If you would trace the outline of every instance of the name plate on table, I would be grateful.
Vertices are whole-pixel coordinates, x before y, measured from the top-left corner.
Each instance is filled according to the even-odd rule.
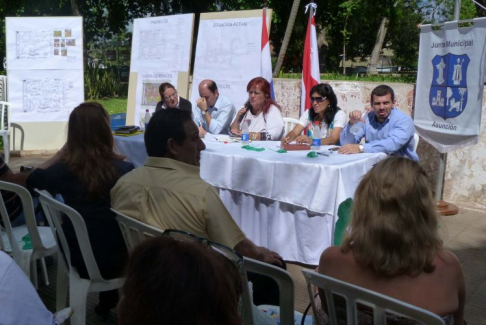
[[[307,150],[311,150],[311,146],[307,144],[301,144],[296,143],[292,144],[282,144],[281,147],[286,150],[289,151]]]

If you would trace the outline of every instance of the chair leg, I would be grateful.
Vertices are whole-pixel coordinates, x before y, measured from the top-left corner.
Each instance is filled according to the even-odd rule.
[[[66,307],[68,288],[68,270],[64,262],[63,257],[58,255],[57,281],[56,300],[56,310],[61,310]]]
[[[44,282],[47,287],[49,284],[48,276],[45,260],[45,258],[42,258],[41,260],[41,264],[44,277]]]
[[[3,135],[3,139],[4,155],[4,159],[5,163],[8,163],[9,161],[10,149],[9,140],[10,140],[8,135]]]
[[[71,325],[85,325],[86,315],[86,309],[88,290],[89,292],[90,280],[80,279],[78,275],[73,272],[70,272],[70,277],[69,281],[70,287],[69,291],[70,301],[70,307],[72,307],[74,311],[72,318],[70,320]]]
[[[36,259],[32,259],[30,263],[30,278],[36,290],[38,290],[38,285],[37,266],[37,261]]]

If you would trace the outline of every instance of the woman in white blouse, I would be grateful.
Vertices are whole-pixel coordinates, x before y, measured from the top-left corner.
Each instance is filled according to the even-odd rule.
[[[256,141],[263,140],[280,140],[284,132],[284,124],[280,107],[271,97],[270,92],[270,85],[268,81],[261,77],[256,77],[250,81],[247,87],[249,98],[244,107],[238,111],[231,125],[231,132],[235,135],[241,135],[241,126],[244,119],[249,121],[250,140]]]
[[[282,143],[289,143],[295,140],[296,142],[312,144],[312,139],[305,135],[301,135],[302,131],[312,123],[313,126],[315,121],[319,121],[321,126],[321,145],[333,145],[338,143],[339,141],[341,131],[347,121],[347,115],[337,105],[337,98],[332,88],[329,84],[322,83],[314,86],[311,90],[311,103],[313,108],[306,111],[301,117],[298,124],[282,139]]]

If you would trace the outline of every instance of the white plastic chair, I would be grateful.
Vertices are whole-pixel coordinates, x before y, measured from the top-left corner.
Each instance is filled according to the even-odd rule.
[[[7,164],[9,162],[10,148],[10,116],[11,104],[4,101],[0,101],[0,134],[3,139],[4,155],[4,159]]]
[[[125,279],[121,278],[106,280],[101,276],[98,266],[94,257],[84,220],[78,212],[65,204],[55,200],[48,192],[36,190],[40,194],[39,198],[47,218],[51,226],[52,231],[57,233],[56,240],[58,240],[58,245],[62,246],[64,254],[59,254],[65,256],[67,260],[62,264],[68,266],[69,278],[69,295],[70,305],[73,309],[74,313],[70,321],[71,325],[85,325],[87,295],[91,292],[99,292],[113,290],[117,289],[123,286]],[[90,279],[82,279],[76,269],[70,266],[71,257],[69,247],[61,225],[62,223],[62,214],[69,218],[73,225],[79,245]],[[66,286],[65,279],[62,274],[58,274],[58,286],[62,286],[65,290]],[[62,308],[59,304],[63,299],[65,305],[65,291],[63,295],[58,293],[58,302],[57,309]]]
[[[52,255],[58,252],[58,247],[54,237],[49,227],[38,227],[36,223],[35,215],[32,198],[28,190],[18,185],[0,181],[0,190],[12,192],[19,196],[22,203],[22,207],[25,218],[26,224],[24,225],[12,228],[10,222],[8,212],[2,195],[0,195],[0,212],[6,232],[2,234],[2,241],[5,252],[11,251],[14,260],[26,274],[30,278],[36,289],[38,288],[37,271],[37,260],[41,258],[41,263],[44,276],[44,282],[49,285],[44,257]],[[28,233],[32,244],[32,249],[22,249],[23,244],[22,239]],[[6,236],[9,242],[5,241]]]
[[[243,320],[245,325],[253,325],[252,301],[249,293],[250,291],[246,272],[251,272],[268,276],[276,281],[279,288],[280,306],[280,325],[294,325],[294,284],[291,275],[286,271],[278,267],[259,261],[250,258],[244,257],[244,261],[242,273],[243,286],[242,301],[243,305],[242,312]]]
[[[353,325],[358,324],[357,313],[357,304],[365,305],[373,309],[374,320],[374,324],[386,324],[386,313],[394,314],[414,320],[429,325],[445,325],[439,316],[428,311],[398,300],[373,291],[369,290],[308,270],[302,270],[307,283],[308,292],[313,311],[315,324],[317,324],[316,314],[317,315],[312,284],[324,290],[327,304],[328,315],[330,320],[330,325],[337,325],[338,323],[335,310],[334,295],[342,296],[346,301],[346,309],[347,325]]]
[[[284,120],[284,124],[285,128],[284,135],[288,134],[295,126],[299,122],[297,119],[286,117],[284,117],[283,120]]]
[[[126,244],[127,248],[129,252],[136,246],[145,239],[158,236],[162,236],[163,230],[157,228],[142,222],[136,219],[127,216],[122,213],[117,211],[112,208],[111,210],[117,214],[116,219],[119,225]]]
[[[416,133],[414,133],[414,151],[416,152],[418,147],[419,141],[420,139],[418,134]]]

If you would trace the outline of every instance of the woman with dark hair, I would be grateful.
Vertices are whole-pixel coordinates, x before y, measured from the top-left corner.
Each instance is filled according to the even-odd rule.
[[[284,124],[280,107],[271,97],[271,91],[269,82],[265,79],[261,77],[256,77],[249,82],[247,86],[247,91],[250,97],[243,107],[238,111],[231,125],[231,133],[237,135],[241,135],[241,125],[244,120],[249,120],[250,140],[256,141],[275,140],[280,140],[284,131]]]
[[[27,179],[27,188],[32,191],[36,188],[48,190],[52,195],[60,194],[66,204],[79,212],[85,221],[94,255],[102,276],[106,279],[115,278],[121,275],[127,256],[125,244],[114,214],[111,209],[110,191],[120,177],[134,168],[133,164],[123,161],[123,157],[114,152],[114,140],[111,132],[109,116],[103,106],[94,102],[89,102],[78,105],[69,116],[67,141],[64,147],[52,158],[46,163],[31,173]],[[81,277],[88,278],[88,274],[77,242],[74,230],[70,221],[66,219],[63,226],[71,252],[71,263],[78,271]],[[118,298],[116,290],[100,293],[100,304],[96,311],[106,316],[111,308],[115,308]]]
[[[341,247],[330,247],[322,253],[319,264],[319,272],[329,276],[397,299],[442,316],[445,324],[463,324],[465,293],[464,277],[457,257],[452,253],[444,248],[438,233],[439,226],[436,208],[424,171],[417,162],[401,157],[391,157],[380,162],[365,175],[358,186],[355,195],[351,221],[346,235]],[[373,317],[367,309],[358,309],[360,322],[367,323],[365,320]],[[322,308],[326,310],[325,297],[321,291]],[[345,313],[345,306],[336,306]],[[396,316],[398,322],[404,318]]]
[[[205,244],[197,242],[185,242],[169,237],[156,237],[145,241],[135,248],[131,254],[126,273],[126,280],[123,290],[123,296],[118,306],[119,325],[156,324],[201,325],[238,325],[243,324],[238,312],[238,304],[241,291],[239,270],[231,261]]]
[[[282,139],[282,143],[289,143],[295,140],[296,142],[312,144],[312,139],[305,135],[301,135],[302,131],[311,124],[314,126],[314,122],[316,121],[320,122],[321,136],[321,145],[332,145],[337,144],[340,138],[340,134],[347,121],[347,116],[337,105],[337,98],[332,88],[329,84],[321,83],[313,87],[310,92],[311,96],[310,97],[312,108],[307,110],[301,117],[298,124]]]

